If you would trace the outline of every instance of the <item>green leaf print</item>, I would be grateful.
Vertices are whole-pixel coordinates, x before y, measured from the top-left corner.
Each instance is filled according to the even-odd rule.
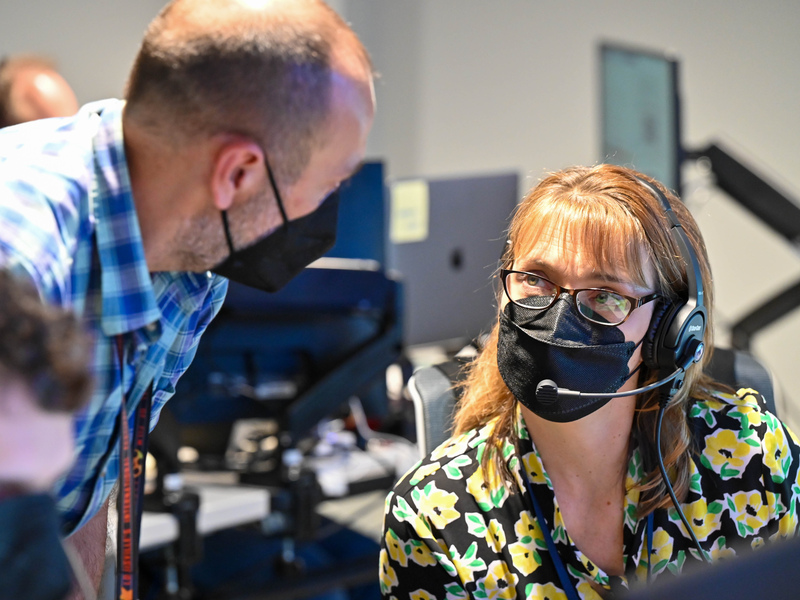
[[[487,530],[483,517],[477,513],[466,513],[466,520],[469,533],[477,537],[483,538]]]
[[[503,486],[499,486],[494,492],[490,494],[491,499],[495,507],[500,507],[502,501],[506,494],[506,490]]]
[[[407,521],[413,517],[413,512],[404,498],[397,496],[397,505],[393,509],[393,515],[400,521]]]
[[[700,459],[702,465],[706,468],[713,471],[713,467],[711,463],[704,453]]]
[[[463,477],[460,469],[449,464],[445,468],[445,472],[448,478],[455,480],[461,479]]]
[[[466,592],[459,584],[452,583],[445,585],[444,589],[447,595],[445,600],[465,600],[469,597]]]

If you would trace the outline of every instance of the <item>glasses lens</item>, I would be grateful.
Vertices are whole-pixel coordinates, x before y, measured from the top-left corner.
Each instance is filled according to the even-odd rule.
[[[538,309],[545,308],[551,305],[557,294],[557,289],[556,285],[545,279],[534,274],[514,271],[509,271],[505,279],[505,288],[510,300],[530,308]]]
[[[578,310],[585,318],[598,323],[612,325],[618,324],[624,321],[631,309],[631,304],[628,299],[616,293],[605,290],[582,290],[576,294],[576,302]]]

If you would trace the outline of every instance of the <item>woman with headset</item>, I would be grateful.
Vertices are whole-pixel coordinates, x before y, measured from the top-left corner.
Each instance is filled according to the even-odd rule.
[[[483,349],[469,367],[455,421],[454,435],[408,473],[387,498],[381,556],[381,586],[384,597],[401,599],[510,598],[608,598],[627,588],[675,575],[696,563],[739,554],[775,538],[793,536],[798,530],[800,448],[794,435],[764,407],[763,398],[752,389],[733,391],[704,374],[712,343],[713,296],[707,256],[697,225],[684,205],[651,178],[622,167],[601,165],[571,168],[548,176],[525,197],[512,220],[499,280],[499,315]]]

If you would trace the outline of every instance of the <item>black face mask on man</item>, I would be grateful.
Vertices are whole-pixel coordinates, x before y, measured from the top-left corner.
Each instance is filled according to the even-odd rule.
[[[569,295],[564,293],[553,305],[543,310],[528,309],[510,302],[505,307],[500,316],[497,362],[501,376],[516,399],[535,414],[547,420],[557,422],[571,422],[593,413],[607,403],[610,399],[582,398],[560,398],[553,402],[543,402],[536,397],[537,384],[546,379],[553,380],[559,387],[595,393],[616,392],[633,374],[628,369],[628,362],[638,344],[625,342],[622,332],[616,327],[606,327],[595,325],[577,315]],[[535,302],[533,298],[522,303]]]
[[[266,171],[284,223],[278,229],[243,249],[235,250],[229,228],[227,211],[221,211],[224,230],[230,253],[228,257],[210,271],[242,284],[269,292],[278,291],[312,262],[324,255],[335,244],[339,202],[338,193],[331,194],[314,212],[289,222],[274,178],[265,158]]]

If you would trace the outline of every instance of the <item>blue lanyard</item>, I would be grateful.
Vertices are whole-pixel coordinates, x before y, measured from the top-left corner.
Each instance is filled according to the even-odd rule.
[[[546,544],[561,582],[561,586],[567,596],[568,600],[579,600],[576,589],[556,548],[550,532],[550,529],[544,517],[541,509],[531,487],[528,474],[524,471],[523,474],[529,495],[531,499],[536,517],[545,539]]]
[[[652,511],[647,518],[647,549],[648,553],[647,566],[647,577],[646,582],[648,586],[650,583],[652,563],[653,537],[654,518],[654,514]]]
[[[576,589],[568,574],[562,559],[556,548],[550,532],[550,528],[545,518],[531,486],[528,474],[523,471],[523,475],[529,496],[533,506],[536,518],[545,539],[548,551],[551,556],[562,586],[568,600],[579,600]],[[647,549],[648,553],[647,566],[647,583],[650,584],[651,563],[653,540],[653,533],[654,519],[652,511],[648,516],[647,521]]]

